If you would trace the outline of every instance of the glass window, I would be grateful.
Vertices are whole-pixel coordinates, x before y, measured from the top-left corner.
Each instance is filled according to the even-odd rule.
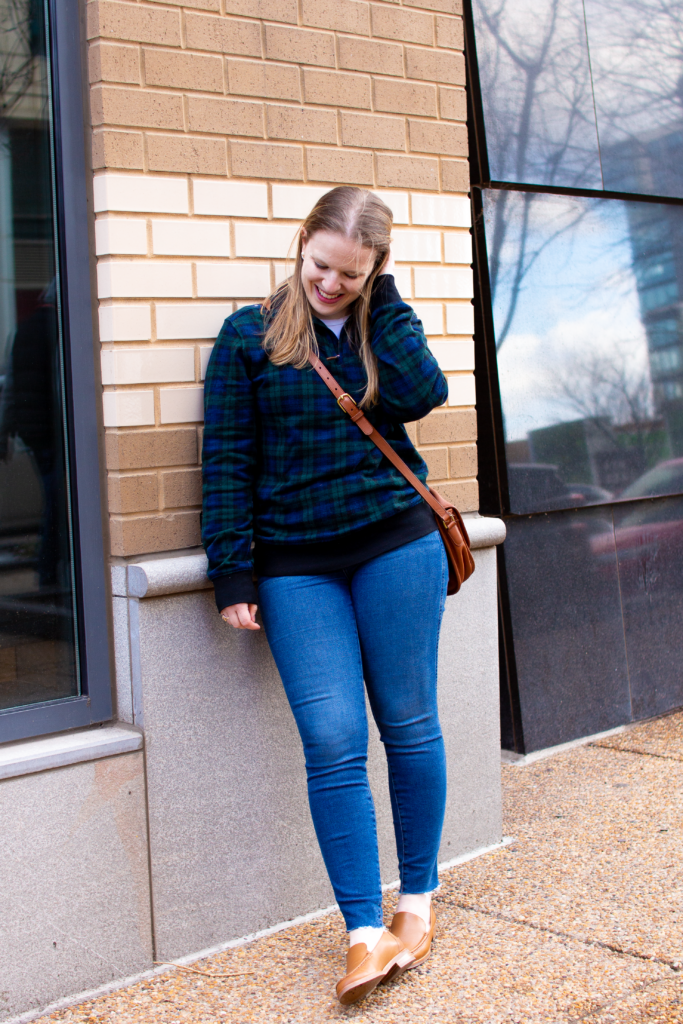
[[[517,513],[547,511],[644,496],[683,493],[683,332],[679,286],[683,272],[683,207],[607,199],[487,190],[483,197],[511,511]]]
[[[0,84],[2,104],[0,129],[0,711],[79,695],[75,634],[75,604],[65,437],[64,378],[59,269],[55,232],[50,72],[43,5],[29,0],[0,0]]]

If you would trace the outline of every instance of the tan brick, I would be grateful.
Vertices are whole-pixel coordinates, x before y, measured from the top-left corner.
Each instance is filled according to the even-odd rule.
[[[467,156],[467,130],[465,125],[454,125],[423,121],[409,120],[409,138],[411,151],[458,156]]]
[[[398,113],[436,116],[436,86],[419,84],[412,82],[397,81],[396,79],[373,79],[374,93],[374,105],[376,110]]]
[[[439,485],[438,489],[441,494],[455,505],[460,512],[466,512],[477,511],[479,506],[478,484],[476,480],[462,481],[444,483]]]
[[[189,48],[246,56],[258,57],[262,56],[260,25],[256,22],[244,21],[204,15],[188,12],[185,16],[186,43]]]
[[[337,144],[337,123],[336,112],[268,104],[266,108],[266,129],[268,137],[275,138]]]
[[[406,69],[408,77],[420,80],[433,81],[453,85],[465,85],[465,71],[464,56],[459,53],[449,53],[433,50],[406,47]]]
[[[188,119],[190,130],[220,133],[228,135],[241,135],[263,137],[263,113],[261,104],[229,99],[207,98],[188,96]]]
[[[448,478],[448,453],[446,448],[421,448],[420,454],[426,463],[428,468],[428,475],[431,480],[443,480]]]
[[[405,6],[422,8],[447,14],[458,15],[462,15],[462,0],[404,0]]]
[[[266,55],[268,59],[293,61],[302,64],[335,67],[334,40],[333,34],[267,24],[265,32],[265,41]]]
[[[440,410],[432,412],[418,423],[418,435],[420,444],[433,444],[476,440],[477,435],[476,412],[472,409],[463,409],[461,410]]]
[[[456,17],[450,17],[436,16],[436,40],[437,46],[447,48],[462,50],[464,49],[464,35],[462,18]]]
[[[310,103],[332,104],[347,107],[371,109],[371,99],[370,80],[367,76],[304,69],[304,90],[305,102]]]
[[[346,146],[366,147],[376,149],[405,150],[405,121],[401,118],[394,118],[373,116],[351,113],[342,113],[342,144]]]
[[[198,458],[196,429],[191,428],[180,428],[176,429],[121,431],[108,431],[105,438],[106,462],[109,470],[131,470],[135,469],[197,464]]]
[[[441,184],[444,191],[467,193],[470,189],[469,165],[467,161],[441,160]]]
[[[110,523],[111,554],[123,557],[161,551],[170,551],[199,545],[201,541],[199,510],[172,514],[149,516],[137,516],[126,520],[111,516]]]
[[[121,3],[114,0],[95,0],[87,7],[88,23],[88,38],[104,37],[171,46],[181,45],[180,22],[180,12],[146,7],[137,4]]]
[[[175,171],[213,175],[227,175],[227,152],[225,140],[173,135],[163,135],[147,134],[146,140],[148,159],[148,166],[151,171]]]
[[[90,46],[88,55],[89,65],[89,79],[91,83],[103,81],[131,84],[140,84],[140,64],[139,49],[135,47],[102,42],[98,42]]]
[[[403,77],[403,64],[402,47],[396,44],[360,39],[356,37],[342,36],[338,38],[339,54],[339,65],[341,69],[372,72]]]
[[[378,154],[376,158],[377,164],[377,184],[381,186],[396,187],[403,187],[434,190],[438,189],[438,174],[437,161],[429,158],[423,158]]]
[[[161,476],[162,482],[162,508],[175,508],[193,505],[200,505],[202,501],[202,487],[201,468],[162,472]]]
[[[465,122],[467,118],[467,101],[465,89],[454,89],[439,87],[439,102],[440,116],[445,119],[454,120]]]
[[[206,10],[220,12],[220,0],[152,0],[152,2],[158,2],[166,4],[172,4],[184,7],[189,7],[200,8]]]
[[[373,181],[372,153],[331,149],[309,149],[307,151],[307,172],[309,180],[314,181],[372,185]]]
[[[156,473],[146,473],[126,475],[111,473],[108,478],[109,512],[114,513],[129,513],[156,510],[158,506],[158,482]]]
[[[93,125],[108,124],[173,129],[180,129],[184,127],[181,96],[167,93],[99,86],[95,86],[91,91],[91,109]]]
[[[463,445],[449,448],[450,477],[455,479],[460,478],[475,477],[477,474],[478,464],[477,445]]]
[[[225,0],[225,10],[227,14],[243,15],[249,17],[296,24],[298,19],[297,0]]]
[[[370,28],[369,7],[368,3],[355,0],[303,0],[303,24],[314,27],[339,31],[343,31],[366,36],[370,34]]]
[[[92,138],[93,168],[99,169],[104,167],[126,169],[143,169],[143,137],[141,133],[110,131],[95,131]]]
[[[180,89],[191,89],[202,91],[223,92],[223,63],[221,57],[186,53],[179,53],[167,50],[143,49],[146,85],[172,87]]]
[[[260,62],[229,60],[228,70],[229,91],[234,94],[286,100],[300,100],[300,78],[298,68],[284,65],[273,65]]]
[[[404,424],[404,426],[407,434],[412,444],[416,446],[418,442],[417,439],[417,423],[411,422]]]
[[[382,5],[372,4],[372,35],[404,42],[419,43],[432,46],[434,42],[434,20],[432,16],[400,8],[393,8]]]
[[[270,178],[284,180],[303,180],[303,148],[295,146],[239,142],[231,142],[230,147],[231,171],[235,176]]]

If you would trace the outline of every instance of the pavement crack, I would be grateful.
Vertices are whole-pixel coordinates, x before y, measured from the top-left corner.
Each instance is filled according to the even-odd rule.
[[[676,974],[680,973],[682,969],[681,962],[663,957],[642,953],[637,950],[626,949],[616,944],[596,939],[584,938],[580,936],[499,912],[456,901],[454,905],[462,909],[500,920],[509,923],[513,923],[588,946],[599,948],[621,955],[651,963],[656,963],[667,967]]]
[[[672,979],[666,976],[644,983],[638,987],[631,993],[617,997],[581,1015],[568,1018],[568,1021],[572,1024],[580,1024],[581,1021],[600,1015],[606,1011],[623,1003],[630,999],[635,995],[639,996],[662,984],[668,984]]]
[[[594,747],[622,753],[628,753],[643,756],[666,760],[670,760],[678,762],[683,762],[683,757],[678,756],[647,751],[635,748],[618,747],[603,743],[595,742],[587,745]]]

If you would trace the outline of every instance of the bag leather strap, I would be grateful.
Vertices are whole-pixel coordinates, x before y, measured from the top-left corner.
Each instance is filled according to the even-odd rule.
[[[380,450],[385,456],[415,489],[441,519],[447,528],[453,525],[455,518],[422,483],[365,416],[351,396],[344,392],[330,372],[316,355],[312,353],[309,356],[309,362],[335,397],[339,406],[359,428]]]

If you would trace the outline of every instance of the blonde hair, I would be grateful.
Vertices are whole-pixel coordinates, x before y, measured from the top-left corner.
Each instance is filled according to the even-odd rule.
[[[302,251],[304,242],[321,230],[340,234],[375,253],[372,268],[357,298],[349,310],[352,341],[357,348],[367,375],[367,386],[359,405],[370,406],[377,402],[379,395],[379,383],[376,359],[370,346],[369,329],[370,298],[373,284],[389,252],[393,214],[384,202],[367,190],[350,186],[339,186],[320,197],[298,232],[296,258],[293,273],[270,297],[266,304],[272,311],[268,317],[263,345],[274,365],[292,364],[297,370],[306,366],[310,352],[318,354],[318,346],[313,325],[312,310],[304,289],[302,275]]]

